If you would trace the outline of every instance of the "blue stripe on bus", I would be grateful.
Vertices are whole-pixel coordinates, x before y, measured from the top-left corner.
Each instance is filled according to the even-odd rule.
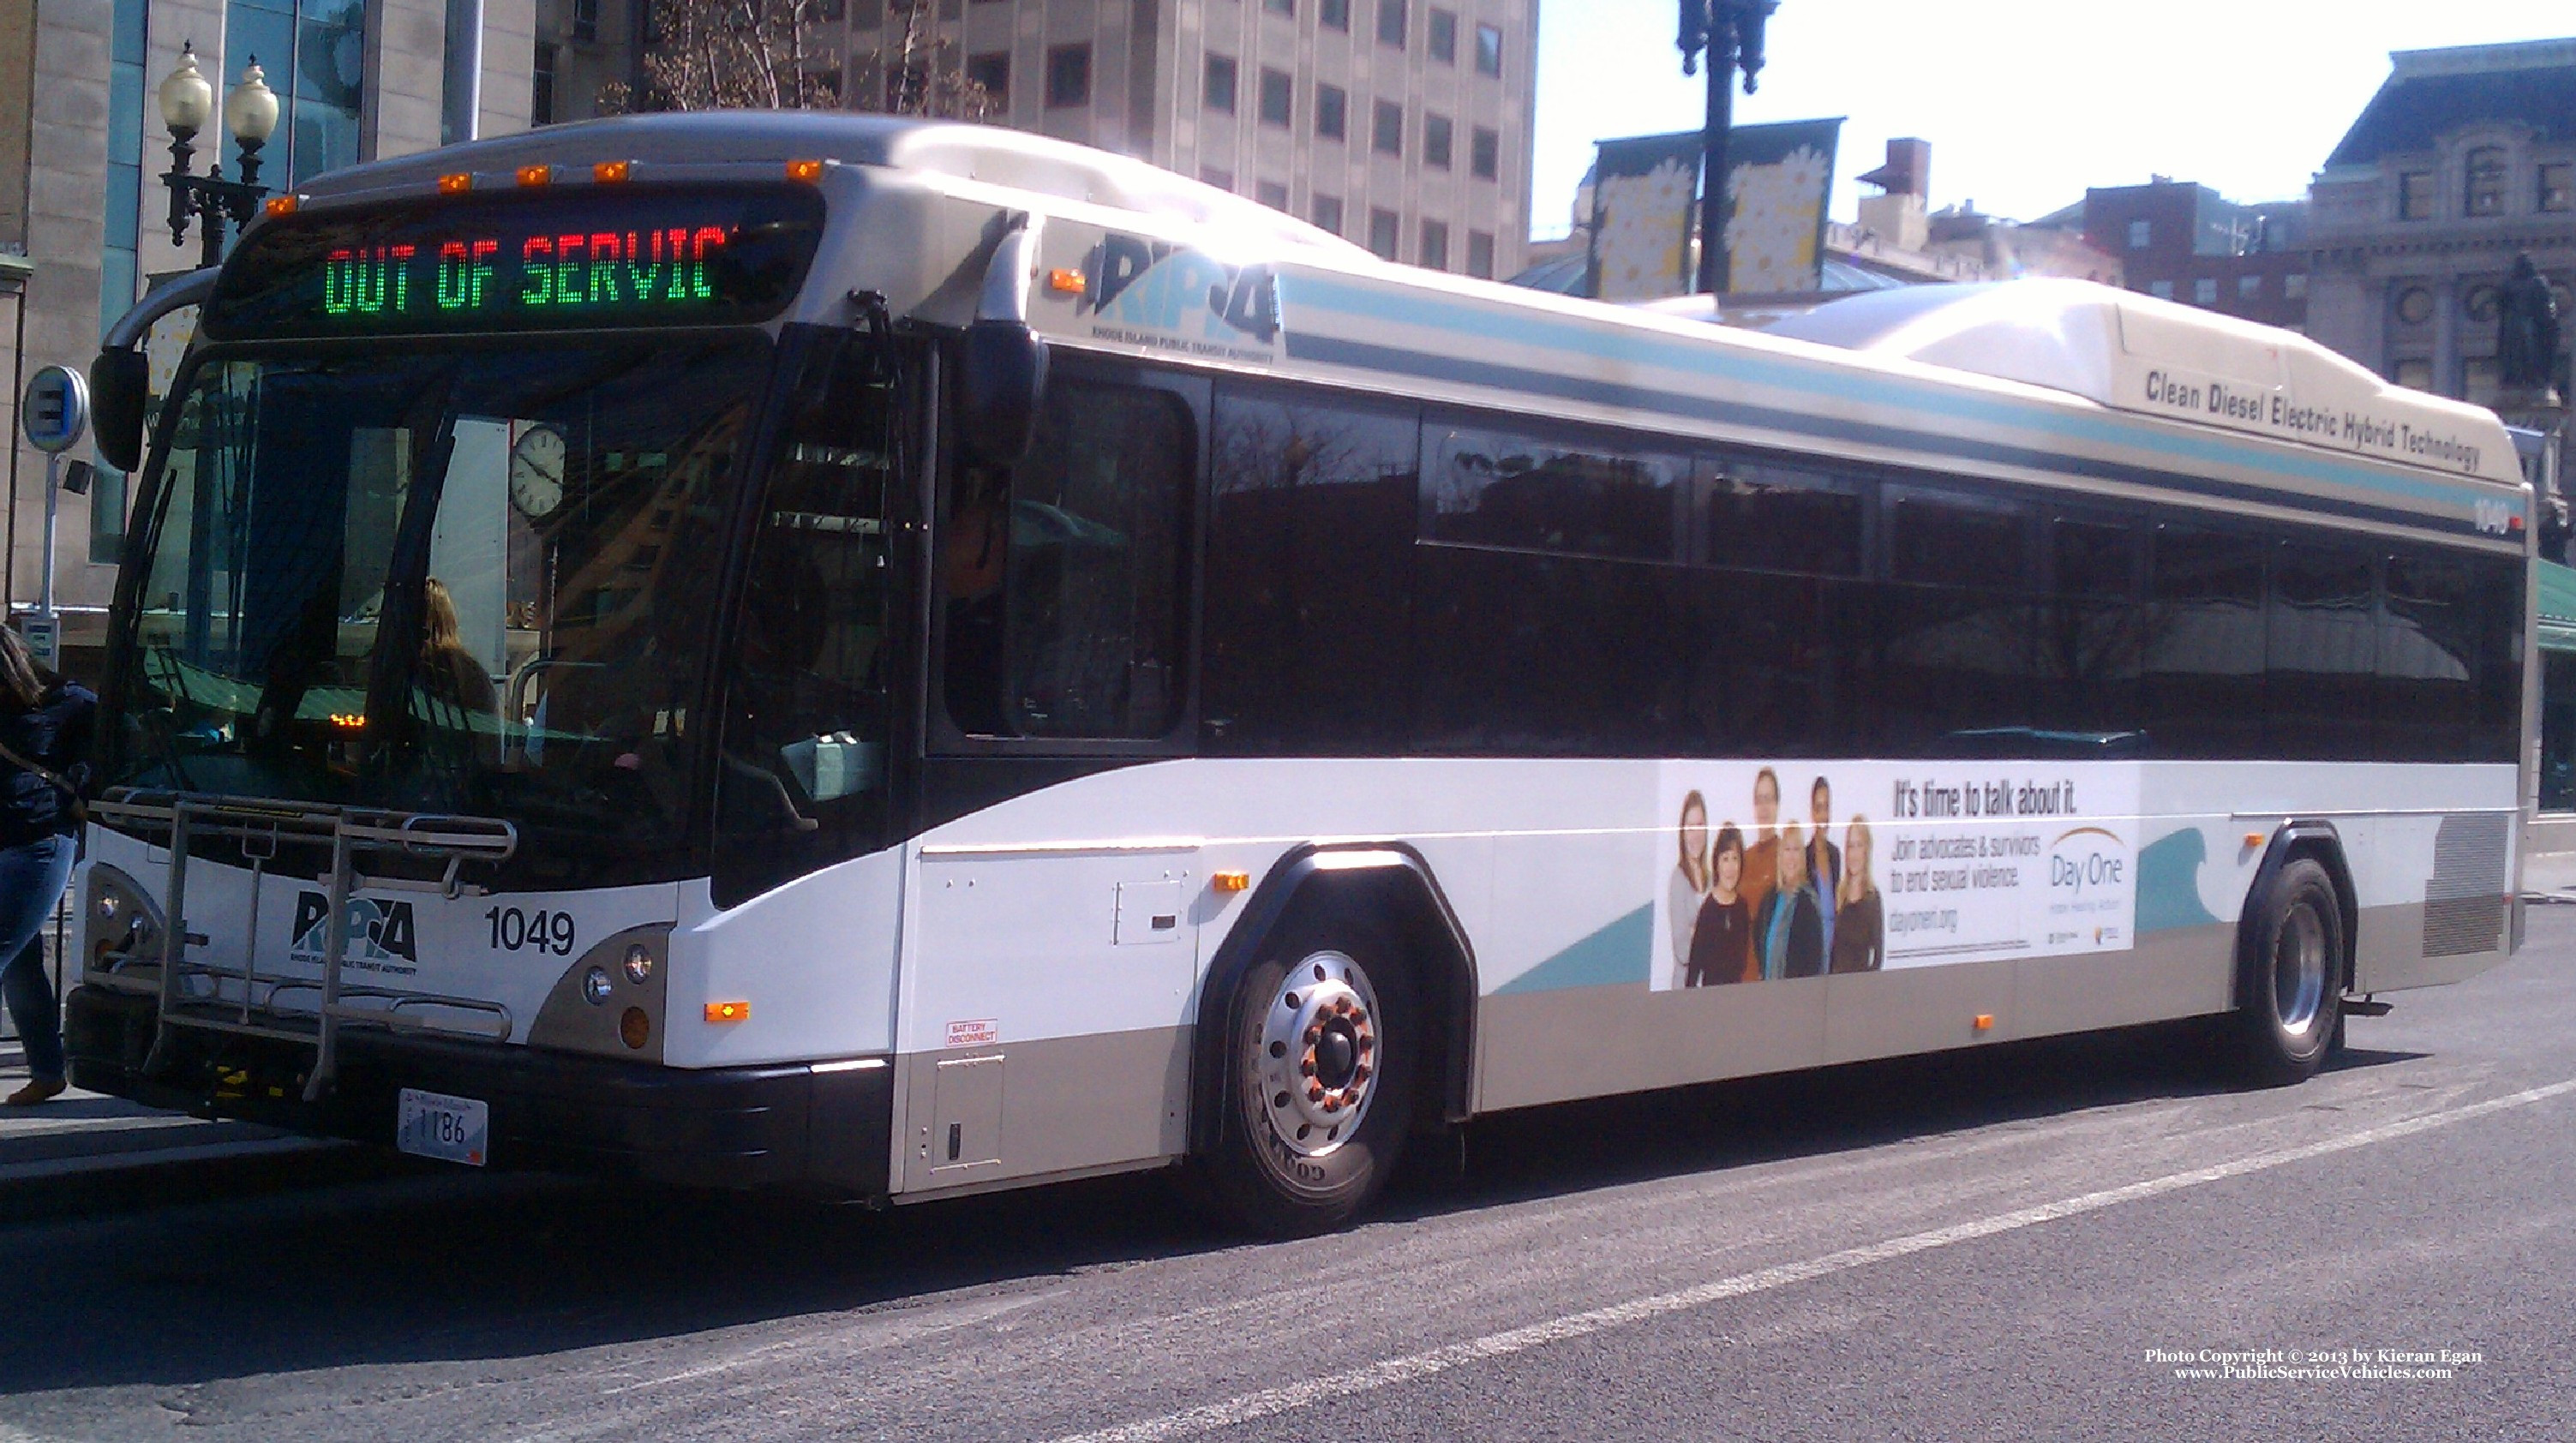
[[[1642,985],[1649,981],[1653,950],[1652,903],[1619,917],[1497,988],[1497,993],[1520,993],[1604,985]]]
[[[1680,394],[1310,334],[1290,332],[1287,353],[1294,359],[1559,397],[1609,407],[1887,447],[2198,494],[2215,499],[2271,504],[2457,536],[2499,540],[2478,529],[2472,517],[2449,517],[2358,501],[2347,501],[2025,447]]]
[[[1772,386],[1927,414],[2041,431],[2073,439],[2158,451],[2193,461],[2221,461],[2309,481],[2396,493],[2460,507],[2476,499],[2475,481],[2450,482],[2371,471],[2322,457],[2261,451],[2223,437],[2176,435],[2121,421],[2056,412],[1864,371],[1799,365],[1640,331],[1606,332],[1597,325],[1530,313],[1500,314],[1389,290],[1370,289],[1323,273],[1299,271],[1283,277],[1283,316],[1292,302],[1371,321],[1416,325],[1482,340],[1544,346],[1615,364],[1649,363],[1719,379]],[[1287,327],[1293,355],[1300,332]]]

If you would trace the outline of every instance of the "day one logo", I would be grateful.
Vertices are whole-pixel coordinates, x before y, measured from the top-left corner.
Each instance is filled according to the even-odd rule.
[[[1201,252],[1171,243],[1111,234],[1089,255],[1084,268],[1092,280],[1082,305],[1104,321],[1194,342],[1273,345],[1279,330],[1276,275],[1268,264],[1228,266]]]
[[[398,961],[417,965],[413,908],[408,901],[390,901],[353,897],[347,900],[347,960],[362,964]],[[325,960],[327,946],[328,898],[322,891],[300,891],[288,954],[291,961],[319,965]]]

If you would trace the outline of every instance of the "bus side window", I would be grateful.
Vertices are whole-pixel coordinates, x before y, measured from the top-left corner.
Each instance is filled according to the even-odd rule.
[[[1416,506],[1419,416],[1413,409],[1230,384],[1218,389],[1215,410],[1201,688],[1203,746],[1210,754],[1363,755],[1396,753],[1403,746],[1408,683],[1407,630]]]
[[[2156,529],[2150,575],[2150,620],[2142,666],[2148,746],[2155,757],[2213,758],[2260,756],[2264,713],[2265,626],[2263,613],[2266,557],[2262,540],[2232,532],[2162,523]]]
[[[2036,611],[2027,591],[2031,568],[2025,507],[1976,495],[1890,488],[1885,494],[1888,582],[1876,591],[1883,662],[1879,675],[1880,741],[1896,756],[1978,755],[2028,751]]]
[[[954,485],[941,552],[945,591],[943,687],[951,722],[972,736],[1149,740],[1164,737],[1180,714],[1194,425],[1181,398],[1167,391],[1060,377],[1051,383],[1031,454],[1005,477],[969,468]]]
[[[2376,582],[2373,562],[2367,552],[2285,541],[2274,548],[2267,614],[2267,754],[2276,758],[2371,760],[2376,691]]]

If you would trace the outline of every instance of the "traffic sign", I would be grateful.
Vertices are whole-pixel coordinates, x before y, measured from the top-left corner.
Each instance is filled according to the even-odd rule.
[[[88,398],[86,382],[77,372],[51,364],[38,371],[28,383],[21,400],[21,426],[30,444],[49,454],[59,454],[77,445],[85,434],[88,418]]]

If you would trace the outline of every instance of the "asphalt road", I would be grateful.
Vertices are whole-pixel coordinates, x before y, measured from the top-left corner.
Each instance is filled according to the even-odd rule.
[[[0,1226],[0,1441],[117,1439],[290,1440],[826,1439],[2457,1438],[2564,1437],[2576,1360],[2576,907],[2535,909],[2525,954],[2470,985],[2400,996],[2395,1016],[2352,1023],[2352,1050],[2332,1072],[2298,1089],[2240,1093],[2215,1085],[2185,1036],[2159,1029],[1565,1108],[1479,1123],[1458,1152],[1416,1157],[1380,1220],[1337,1238],[1250,1246],[1208,1234],[1152,1180],[1129,1179],[890,1214],[642,1194],[551,1179],[431,1173],[69,1222]],[[2329,1376],[2180,1377],[2206,1350],[2274,1355]]]

